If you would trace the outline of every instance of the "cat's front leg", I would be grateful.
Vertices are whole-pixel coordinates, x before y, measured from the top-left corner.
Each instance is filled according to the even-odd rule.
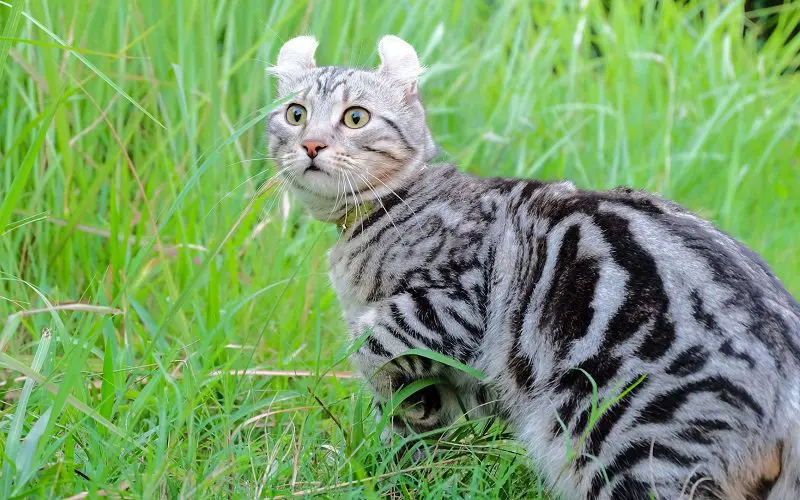
[[[402,454],[413,447],[414,451],[412,456],[416,459],[424,458],[425,452],[412,437],[445,428],[462,414],[462,406],[450,384],[446,367],[423,356],[404,354],[414,347],[394,337],[392,330],[381,324],[372,324],[367,330],[369,335],[355,354],[354,359],[362,376],[374,395],[374,402],[378,421],[385,424],[381,437],[388,446]]]
[[[435,402],[439,397],[435,387],[428,387],[413,394],[400,404],[401,408],[394,408],[391,404],[374,398],[374,407],[378,424],[384,424],[380,437],[387,449],[393,450],[397,457],[410,457],[412,462],[419,463],[428,456],[421,440],[417,439],[421,430],[420,426],[421,420],[418,415],[414,415],[418,408],[435,408]],[[429,411],[430,414],[434,414],[438,410]]]
[[[460,407],[447,386],[448,382],[440,365],[424,357],[404,354],[409,348],[404,346],[403,350],[382,352],[377,348],[373,336],[381,337],[381,327],[372,330],[371,336],[356,354],[355,359],[361,373],[374,396],[374,403],[379,422],[386,424],[382,433],[382,439],[388,444],[409,443],[407,437],[428,432],[446,426],[454,419],[454,414],[460,411]]]
[[[439,287],[410,289],[393,296],[365,305],[345,307],[346,315],[354,339],[368,333],[355,355],[355,361],[384,411],[391,411],[391,435],[405,437],[414,434],[423,434],[447,427],[468,412],[473,416],[488,414],[487,393],[481,382],[462,372],[418,353],[413,355],[410,350],[425,350],[465,363],[474,356],[482,322],[475,309],[466,300],[467,294],[460,290]],[[456,317],[459,321],[442,319]]]
[[[386,424],[381,435],[383,442],[400,455],[407,455],[410,451],[413,462],[418,462],[426,458],[430,452],[435,454],[437,449],[436,440],[463,423],[491,416],[503,417],[490,388],[468,379],[444,365],[432,362],[432,377],[416,380],[424,382],[422,387],[412,393],[408,394],[409,385],[400,385],[388,400],[382,399],[376,394],[375,403],[378,421]],[[433,440],[423,442],[419,441],[416,437],[425,437]],[[426,385],[432,378],[438,381],[432,385]],[[431,443],[433,448],[424,446],[425,442]],[[398,397],[403,397],[402,403],[398,401]]]

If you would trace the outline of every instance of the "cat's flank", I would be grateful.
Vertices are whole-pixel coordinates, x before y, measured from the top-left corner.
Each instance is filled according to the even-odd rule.
[[[673,203],[653,195],[625,189],[602,192],[583,191],[568,183],[472,177],[444,164],[429,164],[436,152],[416,83],[422,70],[413,47],[396,37],[386,36],[379,44],[381,64],[377,70],[315,66],[316,40],[303,36],[286,42],[272,71],[278,77],[278,93],[289,102],[269,115],[269,146],[284,179],[317,219],[339,223],[342,234],[330,254],[330,274],[353,338],[372,332],[356,355],[356,363],[380,402],[414,380],[434,376],[444,382],[415,395],[401,420],[395,419],[395,432],[422,431],[445,426],[462,416],[462,404],[473,415],[495,413],[509,420],[540,473],[564,498],[657,498],[800,499],[800,307],[759,257],[714,226]],[[412,348],[431,349],[486,373],[484,383],[423,357],[395,357]],[[604,401],[636,386],[592,423],[593,389],[589,374]]]

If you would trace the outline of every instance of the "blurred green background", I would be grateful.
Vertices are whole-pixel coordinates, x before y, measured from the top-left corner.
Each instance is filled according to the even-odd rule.
[[[474,174],[570,179],[582,187],[601,189],[623,184],[660,192],[707,217],[763,255],[794,294],[800,294],[800,62],[800,3],[721,1],[426,1],[88,0],[0,0],[0,394],[0,497],[95,495],[101,492],[127,497],[382,496],[548,497],[538,478],[500,425],[459,425],[438,446],[443,455],[414,464],[379,443],[380,430],[359,382],[349,379],[344,325],[326,276],[325,250],[336,240],[335,228],[310,220],[281,187],[254,196],[275,172],[267,156],[263,117],[273,105],[273,85],[264,72],[286,39],[309,32],[319,38],[318,64],[377,65],[376,43],[384,33],[399,34],[414,45],[428,68],[421,85],[431,127],[445,159]]]

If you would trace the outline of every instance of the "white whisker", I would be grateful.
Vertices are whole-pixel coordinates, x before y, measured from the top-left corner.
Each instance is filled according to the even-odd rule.
[[[354,169],[358,169],[359,171],[371,176],[371,177],[379,182],[413,213],[412,214],[416,215],[416,211],[411,208],[407,203],[403,197],[402,197],[382,180],[367,169],[363,168],[359,169],[359,166],[353,162],[345,160],[348,165]],[[377,162],[372,161],[373,164]],[[376,163],[381,164],[380,161]]]
[[[380,205],[382,209],[389,219],[398,235],[404,237],[397,227],[393,218],[389,212],[386,208],[377,192],[374,189],[372,185],[369,181],[363,174],[364,173],[354,170],[350,170],[355,174],[361,177],[361,178],[373,194]]]
[[[347,171],[348,170],[342,169],[341,171],[350,189],[351,196],[353,196],[355,204],[354,203],[354,208],[356,215],[356,219],[360,218],[359,217],[359,209],[360,203],[356,191],[354,184],[352,183]]]
[[[225,200],[240,188],[255,178],[267,172],[267,169],[263,169],[248,177],[238,184],[232,189],[227,192],[210,208],[206,214],[206,218]],[[269,178],[265,180],[264,184],[268,183],[285,172],[294,165],[290,164],[278,170]]]

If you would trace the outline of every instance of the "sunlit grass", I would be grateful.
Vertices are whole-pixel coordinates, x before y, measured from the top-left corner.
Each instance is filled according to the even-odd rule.
[[[376,44],[382,34],[397,33],[415,45],[428,68],[422,87],[432,129],[446,159],[475,174],[574,180],[580,187],[603,188],[626,184],[659,192],[703,214],[765,256],[792,292],[800,294],[800,196],[800,78],[796,72],[800,37],[785,42],[800,19],[798,3],[754,14],[777,13],[775,33],[765,42],[757,38],[758,18],[745,19],[741,2],[614,1],[609,13],[597,2],[465,1],[431,2],[192,0],[168,2],[65,0],[54,2],[0,2],[0,261],[0,445],[3,451],[0,497],[53,496],[122,491],[131,496],[197,496],[240,497],[291,495],[530,497],[547,493],[501,425],[478,422],[452,429],[442,443],[426,443],[435,458],[415,464],[379,443],[381,424],[369,410],[369,399],[342,358],[347,338],[334,295],[327,282],[325,252],[336,239],[335,229],[309,219],[275,182],[265,143],[263,116],[276,103],[265,70],[286,38],[308,32],[319,38],[318,63],[377,65]]]

